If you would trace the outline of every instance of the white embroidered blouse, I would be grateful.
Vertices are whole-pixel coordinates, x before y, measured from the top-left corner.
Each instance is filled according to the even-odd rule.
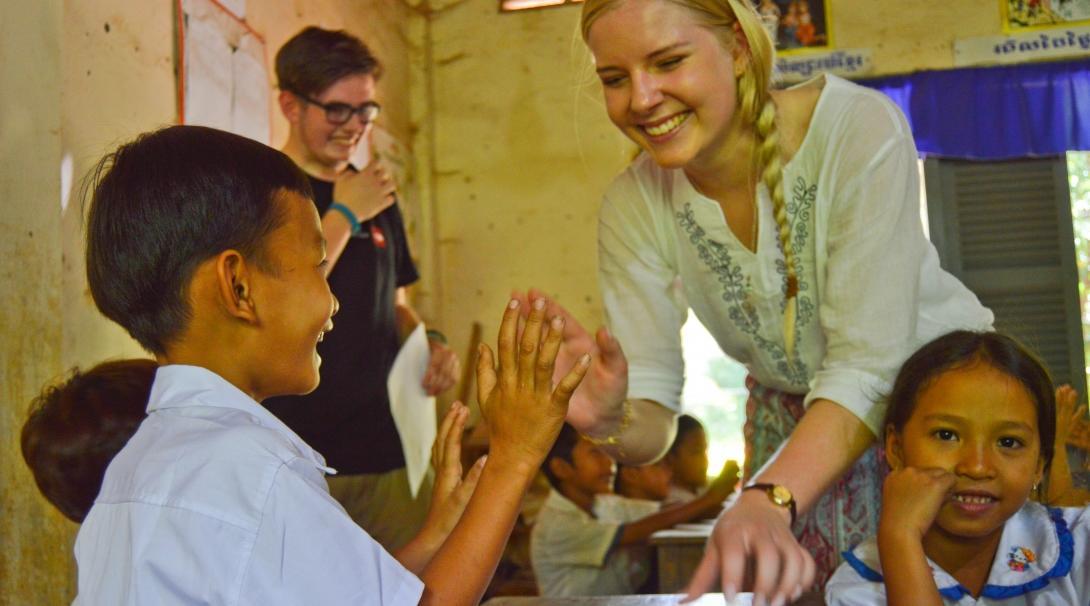
[[[599,237],[600,282],[609,325],[624,348],[629,362],[629,397],[651,399],[677,410],[683,381],[683,365],[679,330],[690,306],[727,355],[743,363],[759,383],[779,390],[832,400],[847,408],[878,435],[885,410],[874,399],[887,391],[900,364],[922,343],[956,328],[990,330],[993,317],[971,292],[939,266],[938,255],[921,228],[917,155],[909,126],[897,107],[880,93],[832,76],[824,76],[824,86],[805,137],[794,157],[784,166],[783,185],[799,278],[795,361],[785,359],[783,328],[785,272],[769,195],[762,184],[758,190],[759,234],[756,253],[744,247],[731,232],[717,202],[697,193],[681,169],[664,170],[643,154],[607,189],[600,214]]]

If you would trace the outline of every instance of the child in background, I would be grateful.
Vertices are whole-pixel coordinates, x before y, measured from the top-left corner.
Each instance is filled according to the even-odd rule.
[[[708,459],[708,441],[705,429],[698,419],[688,414],[681,414],[677,421],[677,432],[665,459],[672,466],[672,475],[670,491],[663,505],[668,506],[687,502],[697,497],[707,485]]]
[[[241,136],[196,126],[174,126],[138,137],[103,160],[95,174],[87,228],[87,269],[91,295],[100,311],[123,326],[159,362],[144,422],[107,468],[100,493],[77,535],[78,604],[478,604],[512,527],[523,494],[562,425],[570,396],[590,363],[587,355],[554,388],[550,380],[564,322],[554,317],[545,332],[545,300],[535,300],[522,334],[518,338],[518,300],[508,304],[500,330],[498,371],[491,348],[481,345],[477,370],[478,396],[491,438],[490,457],[477,461],[478,485],[462,511],[457,498],[409,544],[415,549],[412,566],[397,562],[354,523],[328,493],[323,459],[259,403],[269,396],[310,392],[319,381],[317,344],[330,329],[337,304],[325,279],[325,243],[305,175],[284,154]],[[464,423],[466,408],[455,408]]]
[[[854,548],[826,586],[826,599],[831,606],[882,604],[923,606],[946,604],[1056,605],[1085,604],[1090,596],[1090,570],[1086,558],[1090,529],[1090,516],[1084,508],[1053,509],[1029,499],[1047,473],[1052,458],[1056,425],[1054,391],[1045,367],[1015,340],[1000,334],[954,331],[927,344],[905,362],[890,393],[885,435],[886,456],[892,469],[885,482],[878,536]]]
[[[149,395],[158,365],[151,359],[129,359],[102,363],[85,372],[73,370],[70,377],[61,384],[48,387],[34,401],[21,433],[21,449],[24,460],[33,473],[37,486],[45,498],[73,522],[82,523],[99,491],[107,465],[128,441],[144,418]]]
[[[711,484],[706,492],[688,503],[638,518],[623,518],[618,508],[606,507],[601,518],[596,515],[595,505],[599,496],[611,493],[614,480],[614,462],[603,449],[565,423],[542,468],[553,489],[539,513],[531,534],[531,560],[541,595],[549,597],[632,594],[644,583],[650,571],[649,558],[639,548],[645,546],[652,533],[680,523],[715,515],[737,482],[737,465],[732,474],[724,473]],[[634,508],[629,515],[644,513]]]
[[[1047,496],[1044,502],[1058,506],[1082,506],[1090,503],[1090,491],[1075,486],[1069,461],[1068,450],[1068,441],[1073,429],[1078,425],[1086,422],[1086,412],[1078,400],[1078,392],[1069,385],[1062,385],[1056,389],[1056,433],[1053,460],[1047,482]]]

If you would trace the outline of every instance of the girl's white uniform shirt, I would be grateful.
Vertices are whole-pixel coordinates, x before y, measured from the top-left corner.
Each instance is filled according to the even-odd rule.
[[[732,233],[717,202],[696,191],[681,169],[662,169],[644,153],[608,188],[600,214],[599,237],[600,282],[609,325],[624,347],[629,361],[629,397],[651,399],[677,410],[683,381],[683,364],[679,331],[690,306],[726,354],[740,361],[761,385],[814,398],[830,399],[846,407],[878,435],[884,409],[873,400],[887,391],[900,364],[922,343],[956,328],[990,330],[993,315],[957,280],[940,268],[937,253],[921,227],[917,155],[908,124],[896,106],[881,93],[826,75],[804,142],[783,169],[783,188],[797,262],[799,287],[794,360],[786,360],[783,331],[785,270],[771,203],[765,186],[758,186],[759,238],[755,254],[744,247]]]
[[[934,580],[946,605],[1063,606],[1086,604],[1090,596],[1090,568],[1087,564],[1087,542],[1090,538],[1090,508],[1048,508],[1030,500],[1005,524],[997,551],[985,587],[977,600],[948,573],[929,560]],[[886,596],[876,539],[872,537],[845,555],[845,560],[826,586],[826,601],[829,606],[865,606],[886,604]]]

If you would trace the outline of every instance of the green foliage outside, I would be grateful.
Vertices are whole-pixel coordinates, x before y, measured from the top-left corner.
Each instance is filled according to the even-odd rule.
[[[1074,228],[1076,259],[1079,277],[1079,292],[1083,326],[1084,352],[1088,374],[1090,374],[1090,308],[1087,299],[1090,294],[1090,234],[1090,152],[1072,152],[1067,154],[1067,166],[1071,196],[1071,204]]]

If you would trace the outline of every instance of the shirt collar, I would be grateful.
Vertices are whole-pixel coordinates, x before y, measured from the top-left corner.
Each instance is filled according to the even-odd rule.
[[[1052,578],[1061,578],[1069,574],[1073,558],[1073,538],[1064,519],[1062,509],[1049,508],[1029,500],[1020,510],[1005,523],[1000,542],[981,596],[987,598],[1008,598],[1023,595],[1047,586]],[[860,576],[873,582],[883,582],[876,541],[872,538],[852,550],[842,553],[846,561]],[[937,586],[942,597],[955,601],[970,593],[947,572],[928,559]]]
[[[158,368],[149,397],[147,413],[161,410],[203,407],[230,409],[247,413],[261,426],[274,430],[290,442],[302,456],[326,473],[337,474],[336,470],[326,465],[323,457],[308,445],[293,431],[278,418],[234,385],[214,372],[203,367],[186,365],[165,365]]]

